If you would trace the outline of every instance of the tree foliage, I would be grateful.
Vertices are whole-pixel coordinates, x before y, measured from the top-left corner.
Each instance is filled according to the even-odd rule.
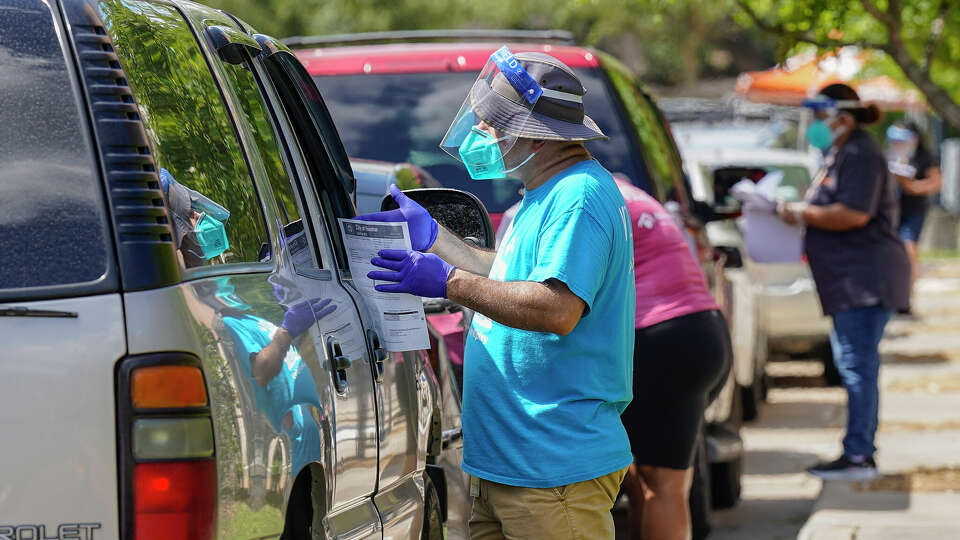
[[[925,96],[932,107],[955,129],[960,129],[960,0],[736,0],[742,11],[742,22],[759,27],[779,37],[781,58],[801,45],[811,44],[827,51],[849,44],[885,52],[901,71],[903,76],[915,85]]]
[[[733,22],[734,0],[572,0],[561,2],[553,0],[527,0],[521,3],[487,0],[203,0],[208,4],[225,9],[245,19],[260,31],[279,37],[295,35],[316,35],[389,30],[455,28],[565,29],[571,31],[580,43],[599,47],[615,54],[648,80],[663,84],[691,83],[706,74],[735,74],[738,69],[753,69],[769,65],[773,60],[770,43],[772,39],[755,30],[739,28]],[[724,54],[715,55],[717,48],[724,49]]]

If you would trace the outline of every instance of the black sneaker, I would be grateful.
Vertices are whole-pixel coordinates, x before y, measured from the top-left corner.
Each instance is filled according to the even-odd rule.
[[[868,481],[879,476],[878,472],[874,459],[870,457],[858,462],[852,461],[845,456],[842,456],[838,459],[831,462],[824,462],[808,468],[807,472],[826,480]]]

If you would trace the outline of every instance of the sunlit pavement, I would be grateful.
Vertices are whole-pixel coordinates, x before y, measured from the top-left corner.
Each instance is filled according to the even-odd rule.
[[[926,264],[914,300],[917,320],[897,319],[891,323],[881,349],[883,360],[878,465],[884,476],[870,483],[823,482],[803,472],[804,468],[820,460],[838,456],[845,418],[845,394],[842,389],[824,387],[818,362],[777,360],[768,367],[774,383],[759,420],[743,427],[746,453],[743,499],[735,509],[714,512],[711,539],[790,539],[799,537],[805,540],[931,539],[960,538],[960,331],[960,261]]]

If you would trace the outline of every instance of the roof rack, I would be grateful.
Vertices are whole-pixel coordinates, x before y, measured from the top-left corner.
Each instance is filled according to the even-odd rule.
[[[558,44],[575,45],[573,33],[565,30],[516,30],[494,29],[457,29],[455,30],[416,30],[390,31],[314,36],[295,36],[282,39],[283,43],[292,48],[324,46],[370,44],[397,42],[453,41],[490,40],[518,42],[548,42]]]

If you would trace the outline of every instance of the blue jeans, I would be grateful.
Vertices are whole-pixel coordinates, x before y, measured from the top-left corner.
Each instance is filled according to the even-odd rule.
[[[833,314],[833,328],[831,338],[834,360],[848,395],[847,433],[843,440],[844,456],[871,456],[875,453],[874,439],[878,424],[879,394],[878,380],[880,360],[878,347],[892,312],[881,306],[871,306],[850,309]]]

